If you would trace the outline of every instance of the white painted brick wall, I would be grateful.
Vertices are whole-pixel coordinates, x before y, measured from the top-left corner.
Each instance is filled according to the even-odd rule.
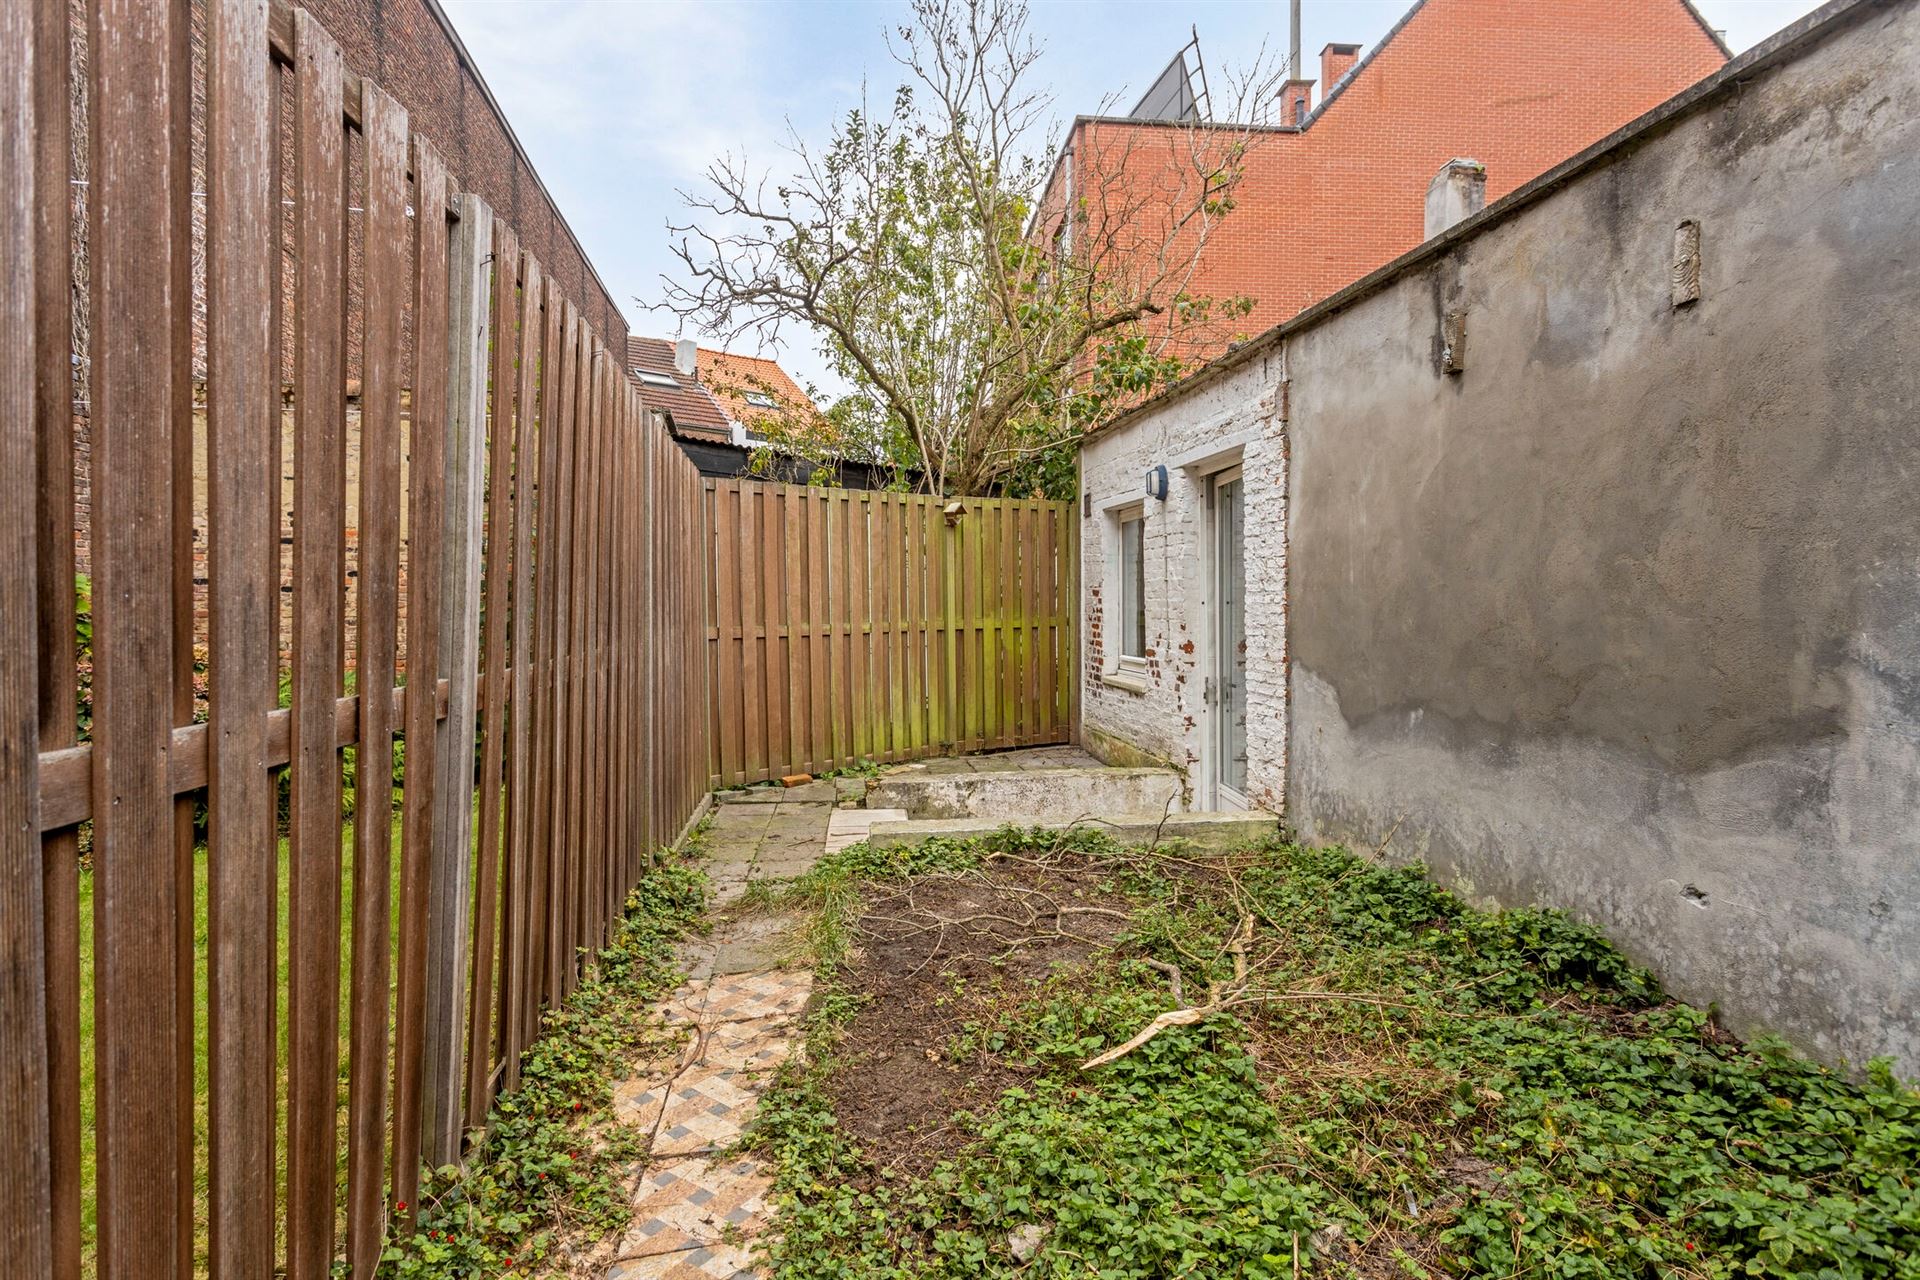
[[[1092,498],[1092,514],[1082,516],[1082,724],[1187,769],[1196,787],[1202,780],[1208,723],[1202,689],[1213,660],[1207,651],[1206,484],[1213,463],[1184,468],[1177,461],[1241,441],[1245,504],[1248,796],[1257,805],[1279,813],[1283,804],[1286,748],[1286,437],[1278,390],[1284,357],[1278,351],[1125,426],[1096,434],[1081,448],[1082,490]],[[1107,682],[1115,660],[1104,624],[1106,605],[1119,599],[1119,583],[1108,579],[1117,563],[1117,527],[1109,513],[1115,501],[1143,497],[1146,471],[1157,463],[1170,466],[1167,500],[1145,499],[1147,690],[1139,693]]]

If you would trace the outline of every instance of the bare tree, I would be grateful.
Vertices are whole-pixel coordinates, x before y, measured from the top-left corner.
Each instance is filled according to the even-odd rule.
[[[818,154],[794,137],[795,172],[777,183],[751,176],[743,162],[723,158],[708,171],[709,191],[686,197],[698,220],[674,229],[686,279],[668,282],[667,307],[725,341],[777,341],[781,325],[798,321],[821,333],[838,370],[857,390],[850,403],[805,424],[816,435],[796,451],[842,453],[891,462],[929,493],[978,493],[1062,458],[1087,423],[1117,397],[1141,394],[1175,372],[1196,332],[1248,308],[1244,300],[1198,298],[1189,292],[1212,231],[1229,211],[1275,77],[1257,66],[1236,81],[1244,123],[1089,124],[1076,151],[1059,155],[1047,130],[1052,101],[1032,84],[1039,53],[1022,0],[912,0],[912,19],[889,45],[908,78],[883,114],[862,100]],[[1028,488],[1059,489],[1059,466]]]

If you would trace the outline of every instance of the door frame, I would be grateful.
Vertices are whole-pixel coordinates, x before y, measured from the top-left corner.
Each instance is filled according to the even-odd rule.
[[[1225,657],[1220,615],[1221,610],[1218,493],[1221,486],[1239,480],[1243,539],[1247,497],[1245,473],[1237,452],[1232,457],[1221,459],[1221,465],[1196,477],[1203,488],[1202,579],[1205,600],[1201,621],[1201,650],[1203,686],[1208,692],[1204,704],[1200,758],[1201,784],[1198,797],[1203,807],[1210,810],[1249,810],[1253,806],[1245,794],[1224,781],[1223,741],[1225,705],[1218,679]],[[1244,640],[1247,590],[1243,548],[1241,592],[1242,634]]]

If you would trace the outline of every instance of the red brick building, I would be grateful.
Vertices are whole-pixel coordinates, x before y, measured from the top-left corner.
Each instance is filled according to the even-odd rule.
[[[1496,200],[1722,66],[1729,51],[1686,0],[1417,0],[1398,24],[1362,57],[1358,45],[1330,43],[1321,54],[1320,79],[1287,82],[1272,125],[1199,130],[1246,137],[1247,148],[1232,210],[1213,224],[1186,292],[1195,296],[1252,298],[1252,312],[1231,322],[1237,334],[1261,332],[1422,242],[1428,183],[1454,157],[1484,164],[1486,200]],[[1138,208],[1110,193],[1165,189],[1174,204],[1196,143],[1194,126],[1163,121],[1085,116],[1076,119],[1056,168],[1052,199],[1059,203],[1069,182],[1087,222],[1069,233],[1098,244],[1103,210]],[[1156,244],[1153,228],[1130,234],[1135,258]]]

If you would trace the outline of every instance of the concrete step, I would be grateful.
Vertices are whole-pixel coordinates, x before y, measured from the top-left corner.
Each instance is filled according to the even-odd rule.
[[[904,809],[913,820],[981,818],[996,826],[1010,822],[1023,825],[1066,821],[1089,815],[1153,813],[1156,821],[1171,808],[1176,812],[1182,808],[1183,784],[1177,772],[1162,768],[1070,767],[958,773],[899,773],[870,782],[864,802],[868,809]]]
[[[1082,827],[1104,830],[1125,846],[1180,840],[1206,849],[1223,851],[1265,838],[1278,830],[1278,818],[1264,811],[1235,811],[1162,814],[1137,812],[1113,814],[1105,818],[1019,823],[1054,830]],[[959,818],[874,822],[867,833],[868,844],[876,848],[916,847],[935,837],[969,838],[987,835],[1009,824],[1007,819],[967,817]]]
[[[829,822],[825,852],[834,853],[867,839],[873,825],[877,823],[900,822],[908,820],[909,814],[903,809],[864,809],[842,808],[833,811]]]

